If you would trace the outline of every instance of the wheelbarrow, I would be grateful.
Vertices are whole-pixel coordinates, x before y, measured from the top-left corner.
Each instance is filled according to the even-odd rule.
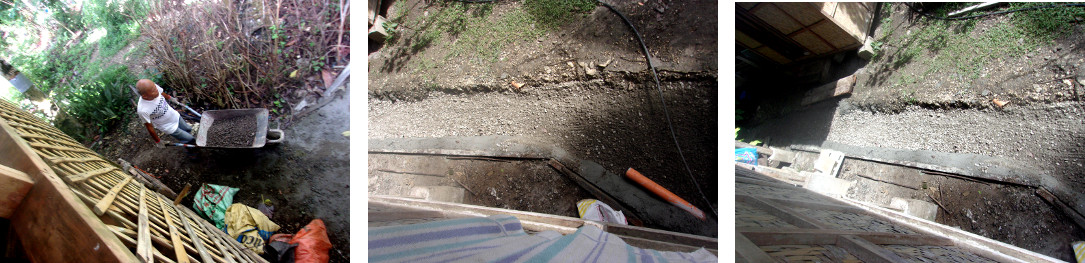
[[[282,130],[278,129],[268,129],[268,122],[269,110],[262,108],[253,108],[249,109],[209,110],[203,112],[196,136],[196,147],[223,148],[259,148],[265,146],[265,144],[276,144],[282,142],[285,136]],[[244,146],[208,145],[208,138],[210,129],[215,123],[216,119],[223,119],[250,115],[255,116],[256,126],[252,145]]]

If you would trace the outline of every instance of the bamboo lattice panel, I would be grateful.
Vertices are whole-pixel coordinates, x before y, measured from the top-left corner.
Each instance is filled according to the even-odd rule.
[[[863,262],[848,252],[844,249],[837,246],[829,245],[818,246],[804,245],[778,245],[774,246],[762,246],[761,249],[765,251],[769,256],[777,262],[830,262],[853,263],[859,263]]]
[[[968,263],[997,262],[954,247],[934,246],[917,246],[895,245],[888,245],[884,247],[905,259],[914,262],[923,262]]]
[[[831,202],[827,197],[818,195],[811,192],[798,189],[793,190],[761,185],[747,184],[736,184],[735,190],[737,195],[745,195],[778,199],[802,200],[811,201]]]
[[[986,262],[991,259],[974,254],[978,252],[955,246],[952,239],[919,230],[886,217],[838,200],[815,193],[809,190],[794,186],[744,168],[736,168],[736,229],[739,237],[735,239],[738,256],[748,262],[978,262]]]
[[[760,209],[741,203],[736,203],[735,228],[798,228]]]
[[[135,181],[132,176],[124,172],[115,164],[104,159],[57,129],[6,101],[0,100],[0,119],[13,128],[30,146],[101,220],[136,256],[150,262],[267,262],[185,207],[178,205],[173,205],[173,201]]]
[[[876,232],[896,233],[907,234],[916,234],[916,232],[900,225],[894,224],[866,215],[852,213],[824,210],[801,208],[793,208],[798,212],[803,214],[820,222],[830,228],[837,229]]]

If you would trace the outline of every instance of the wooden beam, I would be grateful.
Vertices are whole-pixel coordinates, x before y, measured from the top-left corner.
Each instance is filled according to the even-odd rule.
[[[898,255],[886,249],[876,245],[870,242],[851,235],[837,237],[837,245],[843,248],[859,259],[865,262],[910,262],[905,260]]]
[[[756,245],[750,240],[741,233],[735,233],[736,240],[735,247],[738,255],[748,262],[774,262],[774,260],[765,252]]]
[[[131,177],[129,177],[121,183],[114,186],[95,206],[93,210],[99,216],[103,215],[106,210],[110,207],[116,198],[119,192],[129,183],[134,179]]]
[[[22,202],[23,199],[33,186],[34,182],[27,173],[8,167],[0,163],[0,218],[10,218]]]
[[[11,218],[11,227],[19,237],[27,255],[32,261],[45,262],[133,262],[139,261],[114,233],[104,225],[88,206],[84,205],[71,188],[65,184],[41,158],[42,154],[32,148],[9,123],[5,117],[0,123],[0,162],[27,173],[35,182]],[[13,112],[9,103],[0,100],[0,112]],[[94,253],[71,253],[75,251],[88,251],[97,247]]]
[[[749,228],[744,229],[736,229],[736,232],[743,234],[755,244],[760,246],[781,245],[830,245],[835,244],[838,237],[845,236],[853,236],[861,238],[878,245],[918,245],[951,246],[955,245],[953,240],[943,237],[927,235],[858,231],[831,229],[805,229]]]
[[[770,201],[763,200],[756,197],[741,195],[736,195],[736,202],[740,202],[762,210],[769,214],[774,216],[783,221],[801,228],[825,228],[822,223],[818,222],[818,221],[795,212],[787,208]]]

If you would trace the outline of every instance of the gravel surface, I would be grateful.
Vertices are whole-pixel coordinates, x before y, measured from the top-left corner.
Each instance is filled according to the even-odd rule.
[[[913,106],[898,114],[875,113],[866,111],[841,111],[834,116],[827,140],[852,145],[861,146],[976,154],[1009,158],[1032,163],[1061,175],[1082,171],[1082,140],[1085,136],[1085,103],[1064,102],[1045,105],[1008,106],[1003,110],[992,109],[976,110],[929,110]]]
[[[257,125],[255,116],[251,115],[242,115],[227,118],[217,119],[216,118],[208,130],[207,146],[232,147],[252,147]]]

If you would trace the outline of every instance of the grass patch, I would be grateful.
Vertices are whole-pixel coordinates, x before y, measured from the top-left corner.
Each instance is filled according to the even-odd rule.
[[[395,3],[397,10],[390,21],[394,23],[393,33],[387,43],[395,45],[397,44],[414,54],[436,45],[448,51],[444,59],[467,59],[478,63],[495,62],[500,58],[501,51],[510,44],[520,41],[531,41],[581,17],[595,8],[595,2],[590,0],[563,1],[559,0],[525,0],[520,6],[514,7],[495,16],[493,11],[497,5],[493,3],[484,3],[470,4],[459,2],[440,2],[429,8],[431,14],[427,17],[417,16],[408,18],[405,1]],[[414,69],[436,68],[432,61],[414,60]],[[401,35],[404,28],[413,30],[409,35]]]
[[[576,19],[578,14],[582,14],[595,9],[596,2],[591,0],[525,0],[523,4],[524,10],[534,18],[538,25],[549,30],[555,29]]]
[[[969,82],[980,77],[985,67],[1006,57],[1016,57],[1032,52],[1041,46],[1053,44],[1054,40],[1072,32],[1075,18],[1085,18],[1085,8],[1062,7],[1012,13],[1008,23],[1000,23],[975,33],[977,23],[985,18],[956,21],[948,21],[923,18],[918,26],[905,35],[897,36],[890,28],[880,39],[882,50],[886,45],[895,48],[890,54],[884,54],[892,59],[884,62],[897,69],[912,63],[921,63],[925,69],[922,73],[916,76],[899,76],[893,85],[911,85],[933,73],[946,74],[956,74]],[[944,16],[950,12],[969,6],[971,3],[950,3],[928,11],[934,16]],[[1013,3],[991,12],[1047,5],[1051,3]],[[884,26],[891,26],[891,17],[882,21]]]

